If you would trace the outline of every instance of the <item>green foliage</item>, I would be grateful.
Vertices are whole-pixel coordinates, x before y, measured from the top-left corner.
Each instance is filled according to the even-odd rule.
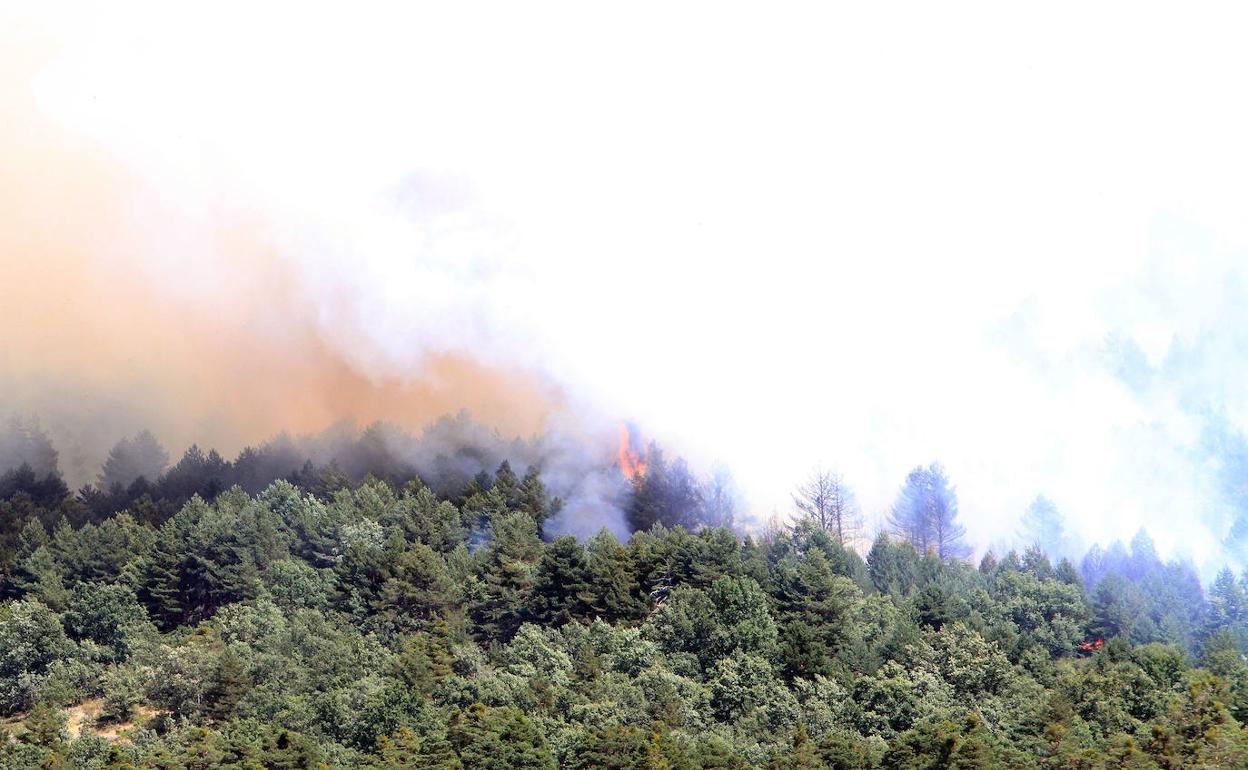
[[[145,611],[138,601],[133,591],[128,586],[84,583],[74,587],[61,621],[72,638],[79,641],[88,640],[105,649],[109,658],[119,661],[128,658],[131,647],[138,639],[150,632],[150,622]]]
[[[427,486],[391,456],[382,475],[321,468],[255,489],[260,460],[248,455],[246,486],[156,503],[148,513],[45,526],[46,509],[16,496],[5,503],[24,518],[8,527],[11,556],[0,589],[0,696],[15,737],[0,744],[0,767],[179,768],[663,768],[670,770],[949,768],[1067,769],[1233,767],[1248,765],[1248,614],[1244,580],[1224,570],[1205,604],[1182,565],[1162,563],[1145,537],[1098,554],[1079,569],[1033,549],[971,564],[883,535],[863,558],[810,520],[768,536],[740,539],[728,530],[659,525],[621,542],[605,530],[583,542],[569,536],[542,540],[542,527],[558,507],[531,468],[522,478],[509,467]],[[669,524],[693,503],[678,465],[664,460],[649,512]],[[228,478],[210,455],[191,453],[165,476],[188,491]],[[63,707],[99,701],[98,718],[67,735]],[[378,428],[365,441],[369,452],[383,452],[387,435]],[[1105,645],[1080,649],[1102,633]]]
[[[1032,765],[1020,756],[1009,757],[1006,752],[998,751],[978,717],[969,715],[960,721],[947,720],[921,725],[900,735],[883,758],[882,767],[886,770],[968,770],[1021,769]]]
[[[466,710],[455,713],[450,720],[448,735],[464,766],[480,770],[555,770],[556,763],[541,733],[525,715],[517,709],[504,707],[490,708],[476,703]]]
[[[72,642],[67,638],[57,615],[49,608],[36,600],[23,600],[0,606],[0,712],[11,714],[32,704],[40,682],[48,677],[53,664],[68,657],[73,651]]]
[[[393,734],[379,739],[376,756],[370,759],[364,767],[368,770],[463,770],[463,766],[453,748],[445,736],[438,734],[420,737],[407,728],[402,728]]]
[[[538,565],[532,593],[530,616],[534,621],[546,625],[561,625],[570,621],[575,617],[583,617],[590,612],[594,601],[589,582],[589,569],[584,549],[573,536],[564,536],[556,539],[545,548]]]
[[[530,596],[534,583],[537,563],[542,556],[543,550],[536,524],[530,516],[520,512],[498,514],[491,521],[493,535],[484,555],[485,567],[482,574],[483,592],[482,600],[475,608],[475,619],[478,625],[478,635],[485,639],[507,640],[513,635],[526,615]]]

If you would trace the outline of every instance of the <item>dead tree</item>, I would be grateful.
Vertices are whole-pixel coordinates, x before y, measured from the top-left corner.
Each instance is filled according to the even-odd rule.
[[[801,513],[812,520],[821,528],[832,534],[842,546],[850,547],[861,534],[862,528],[861,513],[851,489],[847,486],[839,473],[816,467],[805,482],[799,485],[793,495],[794,504]]]

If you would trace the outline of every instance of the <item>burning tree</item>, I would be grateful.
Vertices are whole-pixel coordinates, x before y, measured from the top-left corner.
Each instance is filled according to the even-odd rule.
[[[681,526],[691,529],[695,528],[702,503],[702,496],[700,486],[683,459],[678,459],[669,464],[660,448],[652,441],[647,451],[648,462],[643,473],[632,477],[633,493],[628,510],[628,520],[631,530],[648,530],[657,523],[668,527]]]
[[[714,467],[709,478],[700,482],[681,457],[669,462],[655,441],[643,446],[639,431],[627,424],[621,426],[619,447],[617,453],[617,467],[633,492],[627,508],[629,526],[634,531],[644,531],[659,523],[667,527],[680,526],[692,530],[702,526],[732,528],[739,501],[739,495],[730,472],[722,464]]]
[[[620,426],[620,438],[617,459],[619,468],[626,479],[635,483],[646,476],[649,457],[649,447],[636,448],[642,442],[634,439],[635,431],[631,426],[625,424]]]

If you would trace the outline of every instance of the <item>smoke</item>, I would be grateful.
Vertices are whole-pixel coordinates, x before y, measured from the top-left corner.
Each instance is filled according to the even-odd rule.
[[[8,279],[0,284],[0,392],[7,410],[37,414],[55,438],[70,477],[93,478],[106,444],[148,426],[172,448],[196,441],[231,451],[282,430],[313,433],[343,418],[392,420],[411,430],[462,407],[506,436],[566,433],[565,460],[584,443],[610,451],[623,416],[703,469],[722,459],[733,468],[757,520],[788,509],[788,492],[815,464],[839,469],[878,522],[911,468],[940,460],[956,485],[970,538],[980,546],[1013,539],[1022,510],[1041,491],[1058,505],[1078,540],[1109,542],[1147,526],[1163,552],[1213,562],[1238,556],[1221,548],[1244,507],[1235,494],[1248,406],[1234,386],[1244,379],[1243,302],[1248,119],[1234,94],[1247,56],[1223,14],[1090,11],[1032,17],[1000,7],[780,11],[763,18],[716,7],[637,9],[616,16],[582,6],[417,8],[373,6],[347,16],[305,8],[216,6],[209,13],[148,4],[94,9],[48,7],[3,21],[0,150],[0,252]],[[570,532],[594,529],[609,483],[567,520]],[[548,473],[579,474],[574,461]]]
[[[544,525],[548,536],[571,534],[586,538],[605,528],[623,540],[631,533],[623,515],[629,486],[603,448],[603,438],[588,434],[583,425],[561,427],[556,421],[540,434],[526,439],[508,438],[464,413],[441,417],[416,433],[390,423],[377,423],[362,431],[345,421],[313,436],[282,439],[294,450],[286,456],[300,459],[274,475],[285,476],[307,457],[320,467],[332,463],[355,480],[371,473],[399,479],[415,476],[447,498],[460,495],[469,481],[482,472],[492,473],[506,461],[517,475],[536,469],[552,500],[557,500],[558,515]]]
[[[33,33],[49,30],[19,24],[7,34],[13,43],[0,85],[11,119],[0,123],[0,186],[9,205],[0,208],[0,249],[8,278],[0,284],[0,387],[6,410],[38,417],[61,451],[61,468],[75,484],[94,478],[109,445],[145,425],[175,447],[197,442],[232,452],[282,430],[310,433],[347,416],[364,422],[385,419],[418,426],[464,407],[498,428],[525,436],[541,429],[563,396],[544,376],[515,360],[491,362],[471,348],[472,334],[462,333],[463,346],[451,346],[445,326],[472,322],[470,315],[439,319],[439,306],[412,293],[446,293],[444,308],[457,288],[435,267],[403,276],[412,286],[393,288],[410,315],[401,325],[376,316],[375,296],[364,296],[352,279],[367,280],[367,264],[346,265],[332,276],[303,269],[319,259],[310,249],[295,257],[280,251],[279,221],[263,221],[263,211],[233,199],[238,178],[211,189],[187,190],[181,177],[154,177],[94,137],[69,130],[38,103],[38,79],[66,53]],[[454,259],[441,249],[480,230],[435,183],[416,180],[398,201],[408,201],[418,192],[429,197],[414,227],[431,231],[440,258]]]

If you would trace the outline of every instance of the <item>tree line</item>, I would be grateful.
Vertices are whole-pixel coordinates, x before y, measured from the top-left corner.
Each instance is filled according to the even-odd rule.
[[[713,497],[652,451],[646,476],[625,483],[653,521],[623,541],[604,530],[584,541],[546,531],[559,506],[536,468],[519,474],[506,462],[464,474],[461,487],[381,470],[355,477],[329,464],[252,489],[227,476],[195,489],[167,481],[176,463],[122,508],[100,515],[63,486],[39,491],[48,481],[30,466],[5,475],[6,554],[0,584],[0,710],[7,739],[0,744],[0,767],[117,768],[717,768],[1121,768],[1232,767],[1248,764],[1248,582],[1225,569],[1206,593],[1188,564],[1162,560],[1146,533],[1073,561],[1050,558],[1039,545],[968,561],[957,517],[956,491],[939,465],[923,466],[906,477],[890,515],[890,530],[863,544],[852,493],[836,475],[818,472],[795,492],[796,520],[751,536],[697,522]],[[1025,536],[1060,537],[1056,508],[1041,500],[1025,518]],[[159,461],[146,437],[130,439],[126,452]],[[144,466],[122,455],[111,472],[124,477]]]

